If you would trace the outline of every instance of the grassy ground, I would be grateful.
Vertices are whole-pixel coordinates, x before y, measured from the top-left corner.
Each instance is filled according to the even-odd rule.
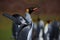
[[[12,35],[11,29],[12,25],[11,27],[12,23],[11,25],[11,20],[8,19],[2,16],[0,16],[1,20],[0,18],[0,40],[11,40],[11,33]]]
[[[0,40],[13,40],[11,39],[12,31],[11,32],[12,25],[12,21],[7,18],[3,16],[0,16]],[[45,22],[48,17],[49,16],[40,16],[40,18],[42,18]],[[57,17],[55,16],[50,16],[51,20],[52,19],[56,18],[60,20],[58,15]],[[37,21],[37,16],[35,16],[34,18],[33,16],[33,21]]]

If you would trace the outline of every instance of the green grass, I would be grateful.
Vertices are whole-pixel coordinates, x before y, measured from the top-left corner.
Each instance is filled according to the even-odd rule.
[[[2,16],[0,16],[1,20],[0,18],[0,40],[11,40],[11,33],[12,35],[11,29],[12,27],[11,20],[9,20],[9,19]]]
[[[12,31],[12,29],[11,31],[12,27],[12,21],[7,18],[3,16],[0,16],[0,40],[13,40],[11,39]],[[48,16],[50,17],[46,16],[41,16],[39,17],[45,21],[47,20],[47,18],[53,19],[52,20],[56,18],[60,21],[60,17],[59,19],[60,16]],[[35,17],[32,17],[34,22],[38,21],[37,20],[37,16],[33,16]]]

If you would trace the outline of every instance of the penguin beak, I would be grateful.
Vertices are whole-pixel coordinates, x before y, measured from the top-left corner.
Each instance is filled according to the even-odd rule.
[[[34,11],[38,9],[39,8],[35,8],[33,9]]]

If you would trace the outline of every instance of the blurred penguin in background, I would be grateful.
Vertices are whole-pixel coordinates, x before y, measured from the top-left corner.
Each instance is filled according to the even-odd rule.
[[[38,20],[37,27],[37,34],[38,40],[43,40],[43,33],[44,25],[44,21],[38,17],[38,18],[37,22]]]
[[[50,20],[48,20],[47,19],[46,24],[44,28],[44,40],[49,40],[49,35],[51,31],[51,29],[52,25],[51,27],[52,21]]]
[[[59,24],[57,20],[54,20],[52,23],[52,28],[50,34],[50,38],[48,39],[53,40],[59,40]]]
[[[59,27],[59,40],[60,40],[60,21],[58,21]]]

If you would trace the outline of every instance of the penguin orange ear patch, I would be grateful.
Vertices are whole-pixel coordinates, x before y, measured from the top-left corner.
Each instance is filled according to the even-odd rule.
[[[29,12],[29,9],[26,9],[26,12]]]

